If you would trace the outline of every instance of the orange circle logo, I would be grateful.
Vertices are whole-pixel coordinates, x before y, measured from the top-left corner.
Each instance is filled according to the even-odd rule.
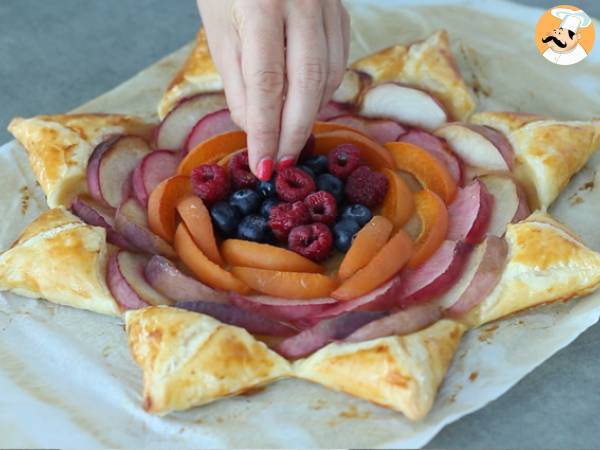
[[[579,62],[586,58],[594,46],[595,36],[594,23],[586,13],[578,7],[569,5],[559,5],[546,11],[539,20],[536,28],[535,39],[538,50],[546,60],[558,65],[571,65]]]

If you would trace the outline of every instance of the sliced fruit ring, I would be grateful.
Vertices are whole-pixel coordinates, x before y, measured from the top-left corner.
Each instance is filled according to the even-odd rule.
[[[186,176],[175,176],[165,180],[158,185],[151,194],[148,201],[148,224],[153,232],[164,239],[168,242],[172,243],[174,238],[176,227],[176,208],[181,199],[189,195],[192,191],[190,178]]]
[[[394,168],[395,164],[391,154],[386,148],[357,132],[345,130],[337,130],[315,135],[315,148],[314,150],[316,154],[325,154],[337,146],[344,144],[352,144],[358,147],[361,151],[361,156],[373,169],[390,168]]]
[[[250,288],[243,282],[238,279],[232,274],[211,261],[198,247],[194,241],[188,229],[184,224],[180,224],[177,228],[175,235],[175,248],[177,253],[183,262],[200,281],[216,289],[227,291],[234,291],[242,294],[246,294],[250,292]]]
[[[396,164],[396,168],[409,173],[415,177],[421,183],[423,187],[434,192],[443,199],[445,203],[449,204],[453,201],[457,191],[457,186],[451,175],[440,161],[423,149],[413,144],[406,142],[394,142],[385,144],[385,146],[392,154]]]
[[[221,247],[221,251],[224,259],[232,266],[238,266],[292,272],[323,273],[325,270],[322,266],[292,251],[271,245],[236,239],[229,239],[224,241]]]
[[[178,175],[190,176],[193,169],[203,164],[208,164],[215,163],[230,154],[247,146],[246,141],[246,133],[240,130],[236,130],[217,135],[201,143],[188,153],[179,166],[178,171]]]
[[[247,267],[232,267],[231,272],[254,290],[270,295],[287,298],[306,299],[310,299],[328,296],[335,289],[337,284],[335,280],[322,274],[294,272],[287,272],[276,270],[259,269]]]
[[[449,219],[447,207],[437,194],[426,189],[415,194],[414,198],[415,200],[416,211],[421,223],[421,231],[415,242],[415,250],[414,254],[408,263],[408,267],[413,268],[417,267],[429,259],[438,249],[442,244],[446,238],[448,230]]]
[[[219,250],[216,239],[210,214],[203,201],[198,197],[190,195],[186,197],[177,204],[177,210],[183,222],[192,236],[195,242],[203,253],[213,262],[223,267],[224,263]]]
[[[412,191],[407,184],[398,173],[390,169],[382,169],[381,171],[387,178],[389,183],[389,187],[381,209],[381,214],[392,222],[395,229],[401,228],[409,221],[415,210],[413,195]]]

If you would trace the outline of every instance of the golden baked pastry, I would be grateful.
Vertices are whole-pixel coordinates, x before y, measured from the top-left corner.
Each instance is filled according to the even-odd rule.
[[[465,328],[462,324],[448,320],[441,320],[425,329],[407,336],[392,336],[359,343],[333,343],[294,365],[294,376],[315,382],[335,390],[342,391],[403,413],[410,420],[422,420],[432,407],[438,389],[446,374]]]
[[[15,118],[10,123],[8,129],[27,151],[32,169],[40,185],[46,196],[49,207],[69,206],[72,199],[80,193],[87,191],[86,171],[89,158],[96,146],[108,137],[117,134],[128,134],[137,135],[149,140],[154,126],[134,116],[97,114],[75,114],[67,115],[37,116],[29,119]]]
[[[526,190],[530,204],[535,208],[547,209],[567,185],[573,175],[581,169],[600,145],[600,120],[590,121],[562,121],[549,119],[534,115],[503,112],[485,112],[474,114],[471,119],[472,123],[497,129],[506,135],[513,147],[515,154],[515,167],[513,172]]]
[[[130,349],[134,359],[142,367],[144,382],[144,406],[147,411],[162,414],[202,405],[227,396],[236,395],[292,374],[289,363],[243,329],[227,325],[205,315],[169,307],[150,307],[126,313],[126,325]]]
[[[0,290],[8,290],[20,295],[33,298],[42,298],[52,302],[105,314],[118,315],[120,311],[106,284],[106,275],[108,255],[105,229],[86,225],[64,209],[54,209],[44,213],[25,230],[14,246],[0,256]]]
[[[475,98],[464,81],[456,65],[449,46],[448,35],[444,29],[433,34],[424,40],[408,45],[399,44],[385,49],[354,62],[351,67],[371,76],[374,83],[390,81],[408,84],[422,89],[432,94],[442,103],[452,119],[457,120],[465,120],[474,110],[476,106]]]

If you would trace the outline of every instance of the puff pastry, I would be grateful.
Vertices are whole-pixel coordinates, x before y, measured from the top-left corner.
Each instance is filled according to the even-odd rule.
[[[37,116],[29,119],[16,118],[11,121],[8,129],[27,150],[31,167],[42,189],[46,195],[48,206],[54,208],[61,206],[69,206],[72,199],[80,193],[87,191],[86,172],[88,161],[95,147],[109,136],[117,134],[131,134],[150,139],[154,125],[146,123],[141,119],[133,116],[96,114],[75,114],[69,115]]]
[[[543,209],[547,209],[567,185],[572,176],[582,168],[600,145],[600,120],[587,122],[579,121],[558,121],[534,115],[502,112],[483,112],[472,116],[471,123],[492,127],[504,133],[512,144],[515,152],[515,167],[513,172],[525,189],[531,206]]]
[[[243,329],[227,325],[205,315],[169,307],[150,307],[126,313],[126,325],[131,353],[143,370],[144,386],[144,407],[150,412],[162,414],[202,405],[227,396],[237,395],[251,389],[291,375],[291,368],[289,363]]]
[[[158,113],[161,120],[169,113],[180,100],[193,95],[202,93],[222,91],[224,88],[222,80],[211,58],[208,43],[204,29],[202,29],[198,32],[194,47],[191,53],[183,65],[170,83],[159,104]]]
[[[408,46],[400,44],[385,49],[361,59],[352,64],[352,68],[368,74],[372,77],[374,84],[389,81],[404,83],[418,87],[432,94],[442,103],[449,114],[455,120],[465,120],[474,110],[476,106],[475,98],[464,81],[457,67],[451,52],[446,31],[442,30],[435,33],[426,39]]]
[[[509,225],[505,236],[509,247],[508,261],[498,284],[489,296],[465,317],[465,322],[474,327],[537,305],[585,295],[600,287],[600,254],[585,247],[574,234],[545,214],[536,213],[523,222]]]
[[[445,376],[465,329],[464,325],[448,320],[442,320],[423,330],[406,336],[393,336],[355,344],[343,343],[333,343],[315,353],[306,359],[296,362],[294,368],[295,376],[318,383],[335,390],[342,391],[403,413],[410,420],[422,420],[432,407],[439,387]]]
[[[120,311],[106,284],[106,275],[108,252],[105,229],[86,225],[64,209],[54,209],[44,213],[25,230],[14,246],[0,256],[0,290],[9,290],[17,294],[33,298],[43,298],[55,303],[111,315],[118,315]]]

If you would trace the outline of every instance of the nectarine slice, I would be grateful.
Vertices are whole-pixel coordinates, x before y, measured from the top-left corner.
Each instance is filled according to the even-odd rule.
[[[183,176],[174,176],[165,180],[158,185],[151,194],[148,201],[148,223],[151,230],[159,236],[170,243],[173,242],[176,226],[176,209],[180,200],[190,194],[192,190],[189,177]]]
[[[190,175],[193,169],[203,164],[211,164],[217,162],[226,156],[236,151],[246,147],[246,135],[244,131],[238,130],[220,134],[202,142],[189,152],[181,162],[178,168],[178,175]]]
[[[185,224],[179,224],[175,236],[175,248],[177,253],[183,262],[199,280],[209,286],[220,290],[237,292],[242,294],[246,294],[250,292],[250,288],[243,282],[238,279],[232,274],[213,262],[198,248]]]
[[[320,154],[326,154],[337,146],[344,144],[352,144],[360,148],[362,157],[373,169],[390,168],[394,168],[395,164],[391,154],[387,149],[369,138],[355,131],[345,130],[341,129],[315,135],[315,153]]]
[[[269,295],[285,298],[296,299],[309,299],[329,296],[331,292],[335,289],[337,284],[335,280],[322,274],[295,272],[286,272],[282,271],[261,269],[246,267],[232,267],[231,270],[234,275],[256,291]]]
[[[177,210],[180,216],[198,247],[212,262],[222,267],[224,266],[217,244],[210,214],[203,201],[199,197],[193,196],[187,196],[177,204]]]
[[[333,122],[326,122],[316,121],[313,126],[312,134],[321,134],[340,130],[345,131],[349,131],[360,134],[370,139],[370,137],[362,131],[346,124],[339,123]]]
[[[389,184],[389,188],[382,205],[381,214],[391,221],[396,229],[405,225],[409,220],[413,214],[415,209],[413,195],[412,191],[407,184],[396,171],[389,169],[382,169],[381,172],[387,177]]]
[[[457,190],[457,185],[450,173],[442,163],[425,150],[413,144],[406,142],[392,142],[384,145],[392,154],[396,164],[397,169],[410,173],[420,182],[423,187],[434,192],[443,199],[446,204],[450,204],[454,200]]]
[[[350,248],[343,259],[338,272],[339,278],[343,280],[348,278],[369,263],[379,251],[387,242],[393,230],[393,225],[391,221],[382,216],[374,216],[369,223],[368,223],[359,231],[354,239]]]
[[[322,266],[292,251],[271,245],[235,239],[228,239],[222,243],[221,250],[223,257],[229,265],[292,272],[323,273],[325,270]]]
[[[343,301],[351,300],[366,294],[372,291],[390,279],[401,270],[410,259],[414,252],[413,242],[403,230],[399,230],[377,253],[368,264],[342,283],[331,295],[335,299]]]
[[[414,268],[422,264],[426,261],[435,253],[445,240],[447,235],[449,222],[448,211],[446,206],[440,197],[433,192],[426,189],[415,194],[414,198],[415,200],[416,211],[421,223],[421,230],[415,242],[415,252],[408,264],[409,268]]]

